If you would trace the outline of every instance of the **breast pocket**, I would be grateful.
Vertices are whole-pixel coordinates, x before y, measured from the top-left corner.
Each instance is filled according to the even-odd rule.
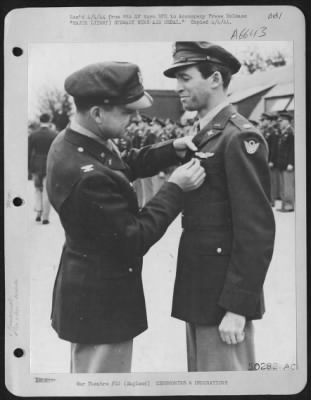
[[[179,252],[178,268],[177,279],[196,289],[198,293],[202,290],[206,292],[206,290],[218,291],[220,287],[222,287],[224,278],[230,261],[232,238],[230,232],[219,232],[211,230],[212,231],[202,231],[183,235],[182,246]]]
[[[201,165],[205,170],[205,171],[209,176],[209,174],[222,173],[220,172],[224,171],[224,167],[223,162],[219,155],[214,155],[214,156],[207,158],[201,161]]]

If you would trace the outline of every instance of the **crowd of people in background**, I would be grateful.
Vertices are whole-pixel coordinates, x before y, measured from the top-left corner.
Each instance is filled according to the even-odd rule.
[[[255,121],[251,121],[253,124],[258,125],[268,145],[269,151],[269,163],[271,179],[271,205],[274,207],[277,201],[281,201],[281,206],[276,210],[286,212],[293,211],[295,206],[295,176],[294,171],[295,167],[294,150],[294,131],[292,123],[292,114],[288,112],[284,111],[277,113],[263,113],[259,123]]]
[[[168,140],[185,136],[189,136],[193,135],[193,125],[196,119],[188,119],[182,124],[169,118],[163,119],[156,117],[150,117],[143,114],[137,113],[127,128],[127,133],[123,138],[116,141],[116,143],[121,153],[128,151],[132,148],[139,148]],[[149,178],[139,179],[134,182],[134,186],[136,190],[139,206],[142,207],[155,195],[165,181],[167,180],[174,168],[167,168],[154,177]]]
[[[294,165],[294,132],[292,124],[292,114],[287,112],[271,113],[262,113],[260,121],[249,121],[259,128],[267,142],[269,149],[269,163],[271,178],[271,205],[274,207],[279,200],[281,204],[277,210],[283,212],[289,212],[294,210],[295,198]],[[193,127],[196,118],[190,119],[183,125],[170,119],[163,120],[155,117],[151,118],[147,116],[137,114],[127,129],[127,135],[117,143],[118,147],[121,152],[127,151],[131,148],[140,148],[144,146],[175,138],[194,134]],[[164,171],[154,178],[149,178],[136,183],[136,187],[139,200],[141,206],[153,196],[167,177],[171,171]]]
[[[293,211],[295,202],[294,161],[294,132],[292,124],[292,116],[289,112],[271,113],[266,112],[262,114],[260,121],[250,120],[262,133],[267,142],[269,149],[269,162],[271,177],[271,204],[274,208],[279,200],[281,204],[277,210],[284,212]],[[137,148],[184,136],[192,136],[194,132],[193,126],[196,120],[195,118],[186,120],[183,124],[170,118],[164,119],[137,113],[127,128],[127,133],[122,139],[116,140],[116,144],[122,154],[133,148]],[[49,221],[49,206],[45,194],[44,187],[45,167],[43,166],[51,140],[45,132],[49,126],[49,131],[56,132],[55,127],[47,114],[43,114],[40,119],[48,120],[47,122],[29,126],[29,176],[33,179],[35,187],[35,199],[36,221],[42,221],[46,225]],[[134,184],[138,198],[139,206],[143,207],[154,195],[171,174],[173,168],[162,171],[155,177],[136,180]],[[36,172],[34,165],[39,163],[40,172]]]
[[[122,139],[117,142],[118,147],[121,152],[128,150],[131,148],[138,148],[138,149],[147,145],[151,145],[156,143],[185,136],[192,134],[192,129],[194,120],[190,119],[183,125],[179,122],[174,121],[170,118],[162,119],[155,117],[152,118],[145,115],[137,114],[132,120],[130,124],[127,128],[127,135]]]

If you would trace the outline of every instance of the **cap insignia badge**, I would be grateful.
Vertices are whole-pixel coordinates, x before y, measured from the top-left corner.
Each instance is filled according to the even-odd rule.
[[[213,130],[209,130],[207,133],[208,136],[210,136],[214,134],[214,131]]]
[[[141,85],[143,85],[143,79],[142,74],[140,70],[138,70],[137,73],[138,80]]]
[[[258,150],[259,146],[260,143],[255,141],[256,140],[250,139],[252,140],[244,140],[245,147],[248,154],[254,154]]]
[[[173,43],[172,48],[172,53],[174,57],[176,53],[176,45],[177,44]]]

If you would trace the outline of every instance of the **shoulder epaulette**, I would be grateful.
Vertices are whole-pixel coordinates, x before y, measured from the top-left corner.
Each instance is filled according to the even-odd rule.
[[[237,113],[235,114],[234,114],[230,117],[230,121],[242,132],[247,132],[256,134],[262,137],[262,135],[254,125],[249,122],[246,118],[241,115]]]

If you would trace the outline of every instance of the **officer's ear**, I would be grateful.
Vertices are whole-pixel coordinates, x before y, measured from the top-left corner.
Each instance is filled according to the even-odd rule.
[[[101,107],[97,105],[93,105],[89,110],[89,115],[93,121],[99,124],[102,122],[102,114]]]
[[[212,88],[216,88],[220,86],[223,86],[223,79],[221,73],[219,71],[215,71],[210,77],[211,81],[211,86]]]

